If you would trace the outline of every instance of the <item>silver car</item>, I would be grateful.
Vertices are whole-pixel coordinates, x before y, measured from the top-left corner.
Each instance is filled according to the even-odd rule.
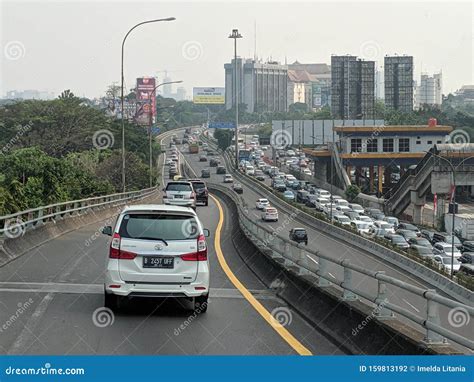
[[[164,204],[171,205],[184,206],[189,207],[196,208],[196,196],[192,186],[191,182],[185,181],[169,181],[164,191],[163,200]]]

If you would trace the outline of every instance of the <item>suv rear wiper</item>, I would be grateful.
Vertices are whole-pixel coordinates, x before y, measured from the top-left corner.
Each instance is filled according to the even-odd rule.
[[[136,239],[151,240],[162,241],[167,247],[168,245],[167,241],[161,238],[149,237],[141,236],[143,237],[139,237]]]

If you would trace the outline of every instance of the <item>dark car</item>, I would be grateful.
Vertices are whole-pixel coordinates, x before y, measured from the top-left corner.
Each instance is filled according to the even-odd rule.
[[[403,236],[395,234],[392,234],[389,238],[391,244],[401,249],[408,249],[409,247],[409,245]]]
[[[243,188],[241,184],[239,183],[234,183],[232,189],[233,187],[233,189],[236,193],[241,194],[243,193]]]
[[[202,162],[207,162],[207,157],[203,155],[202,154],[199,158],[199,161]]]
[[[289,239],[296,242],[301,243],[305,243],[306,246],[308,243],[308,238],[306,230],[303,228],[292,228],[289,232]]]
[[[207,152],[208,156],[212,156],[215,155],[215,152],[211,150],[208,150]]]
[[[173,167],[169,169],[169,178],[173,178],[174,176],[178,175],[178,169],[174,167]]]
[[[286,191],[287,187],[286,186],[283,182],[279,182],[274,185],[274,189],[280,192],[282,192]]]
[[[462,245],[461,252],[474,252],[474,241],[464,241]]]
[[[398,229],[395,233],[404,237],[407,241],[412,238],[416,238],[417,237],[416,232],[412,231],[413,230],[403,229]]]
[[[458,259],[461,263],[468,264],[474,264],[474,252],[464,252],[460,258]]]
[[[399,223],[398,229],[407,230],[415,232],[418,237],[419,235],[420,237],[421,233],[418,228],[414,225],[409,223],[405,223],[401,222],[402,223]]]
[[[208,206],[208,190],[205,182],[199,179],[191,179],[187,181],[190,181],[191,183],[194,191],[196,195],[196,203],[201,203],[205,205],[206,206]]]
[[[217,174],[226,174],[226,168],[223,166],[219,166],[221,165],[217,166],[216,173]]]
[[[217,159],[214,158],[210,159],[209,163],[211,167],[217,167],[219,165],[220,161]]]
[[[306,203],[307,199],[308,201],[308,196],[310,195],[308,191],[302,190],[298,190],[296,194],[296,201],[300,203]]]
[[[470,264],[461,264],[460,268],[458,272],[458,276],[460,274],[474,278],[474,265]]]
[[[421,231],[421,236],[426,239],[430,241],[430,243],[432,243],[434,234],[435,234],[435,231],[424,229],[422,230]]]
[[[201,178],[210,178],[210,170],[208,169],[202,169],[201,172]]]
[[[447,233],[437,232],[433,234],[433,242],[432,240],[433,245],[439,242],[443,242],[451,244],[453,239],[452,235]],[[459,239],[457,238],[459,237],[454,236],[454,244],[456,248],[460,249],[463,245]]]

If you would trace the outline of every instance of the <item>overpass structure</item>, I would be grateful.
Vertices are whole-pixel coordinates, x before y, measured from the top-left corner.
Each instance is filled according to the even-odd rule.
[[[450,195],[453,190],[454,185],[459,186],[474,186],[474,144],[438,144],[428,152],[414,168],[410,168],[401,178],[399,182],[384,195],[385,199],[384,203],[386,212],[395,215],[399,215],[412,203],[414,207],[414,214],[413,219],[415,223],[421,224],[421,211],[426,201],[426,195],[429,193],[438,195],[439,206],[437,208],[439,216],[445,213],[445,204],[446,197]]]

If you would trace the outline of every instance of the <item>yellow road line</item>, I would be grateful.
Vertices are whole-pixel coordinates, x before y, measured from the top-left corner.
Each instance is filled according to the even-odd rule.
[[[219,212],[219,221],[216,230],[214,244],[216,253],[221,267],[235,287],[239,290],[244,297],[275,331],[300,355],[312,355],[312,353],[304,346],[283,326],[277,321],[255,297],[251,294],[234,274],[228,265],[223,254],[220,244],[222,225],[223,227],[224,216],[222,207],[219,201],[212,195],[210,195],[217,205]]]

